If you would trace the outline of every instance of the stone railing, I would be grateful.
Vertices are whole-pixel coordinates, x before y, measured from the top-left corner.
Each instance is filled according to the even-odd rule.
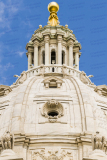
[[[88,84],[92,84],[92,83],[88,77],[86,76],[85,72],[81,71],[78,70],[72,67],[71,67],[64,65],[52,64],[50,65],[42,65],[35,68],[33,68],[27,71],[23,71],[14,84],[14,85],[22,83],[27,79],[30,77],[34,76],[38,76],[42,75],[49,76],[47,75],[52,76],[50,75],[54,76],[53,75],[57,76],[61,75],[59,76],[71,76],[79,78],[83,83]]]
[[[32,76],[48,74],[59,74],[66,75],[70,75],[78,77],[80,77],[80,75],[81,71],[79,71],[76,69],[75,68],[63,65],[58,65],[54,64],[56,65],[42,65],[38,67],[30,69],[31,70],[26,71],[27,77],[28,78]]]

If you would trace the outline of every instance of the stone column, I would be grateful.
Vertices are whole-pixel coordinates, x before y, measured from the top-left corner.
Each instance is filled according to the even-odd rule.
[[[45,36],[45,65],[49,65],[49,36]]]
[[[62,36],[60,35],[59,34],[57,39],[58,41],[58,53],[57,54],[58,58],[57,56],[58,60],[58,64],[61,65],[62,65],[62,45],[61,44],[62,40]]]
[[[70,41],[69,44],[69,66],[72,67],[73,67],[73,41]]]
[[[32,53],[30,52],[28,52],[28,70],[31,69],[32,61]]]
[[[79,70],[79,53],[77,52],[75,52],[75,68]]]
[[[34,67],[37,67],[38,65],[38,45],[39,45],[38,41],[34,41]]]

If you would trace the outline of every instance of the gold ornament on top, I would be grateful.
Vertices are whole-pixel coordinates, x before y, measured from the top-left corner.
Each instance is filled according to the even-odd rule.
[[[60,25],[59,24],[57,13],[59,9],[59,5],[55,2],[51,2],[50,4],[49,2],[48,9],[49,13],[50,11],[50,15],[48,20],[49,20],[48,24],[52,26]]]

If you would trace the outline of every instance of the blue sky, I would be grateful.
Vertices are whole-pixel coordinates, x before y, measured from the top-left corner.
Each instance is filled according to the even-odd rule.
[[[30,39],[35,30],[39,27],[40,23],[43,26],[47,25],[48,17],[49,17],[49,13],[47,9],[48,4],[52,1],[48,0],[20,0],[22,1],[16,0],[4,0],[0,2],[0,84],[9,85],[13,84],[16,80],[16,78],[12,76],[16,74],[19,75],[22,71],[27,70],[27,62],[26,51],[25,47],[27,43]],[[58,3],[60,8],[58,14],[60,25],[66,26],[64,25],[68,23],[68,27],[71,29],[82,46],[80,62],[80,70],[85,71],[87,75],[94,75],[94,77],[90,79],[97,85],[107,84],[107,43],[107,0],[57,0],[56,2]]]

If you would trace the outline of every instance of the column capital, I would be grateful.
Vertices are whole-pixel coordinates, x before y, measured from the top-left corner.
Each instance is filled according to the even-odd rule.
[[[67,44],[69,44],[67,45],[73,47],[74,43],[73,44],[73,40],[69,40]]]
[[[36,39],[34,42],[34,46],[39,46],[39,43]]]
[[[45,35],[47,36],[44,36],[44,39],[45,43],[48,43],[50,39],[49,35]]]
[[[60,42],[62,41],[62,35],[58,35],[57,37],[57,41]]]
[[[32,48],[33,47],[28,47],[28,52],[34,52],[34,47]]]
[[[79,47],[74,47],[73,50],[74,53],[79,53]]]
[[[31,52],[27,52],[26,55],[31,55],[33,53]]]

